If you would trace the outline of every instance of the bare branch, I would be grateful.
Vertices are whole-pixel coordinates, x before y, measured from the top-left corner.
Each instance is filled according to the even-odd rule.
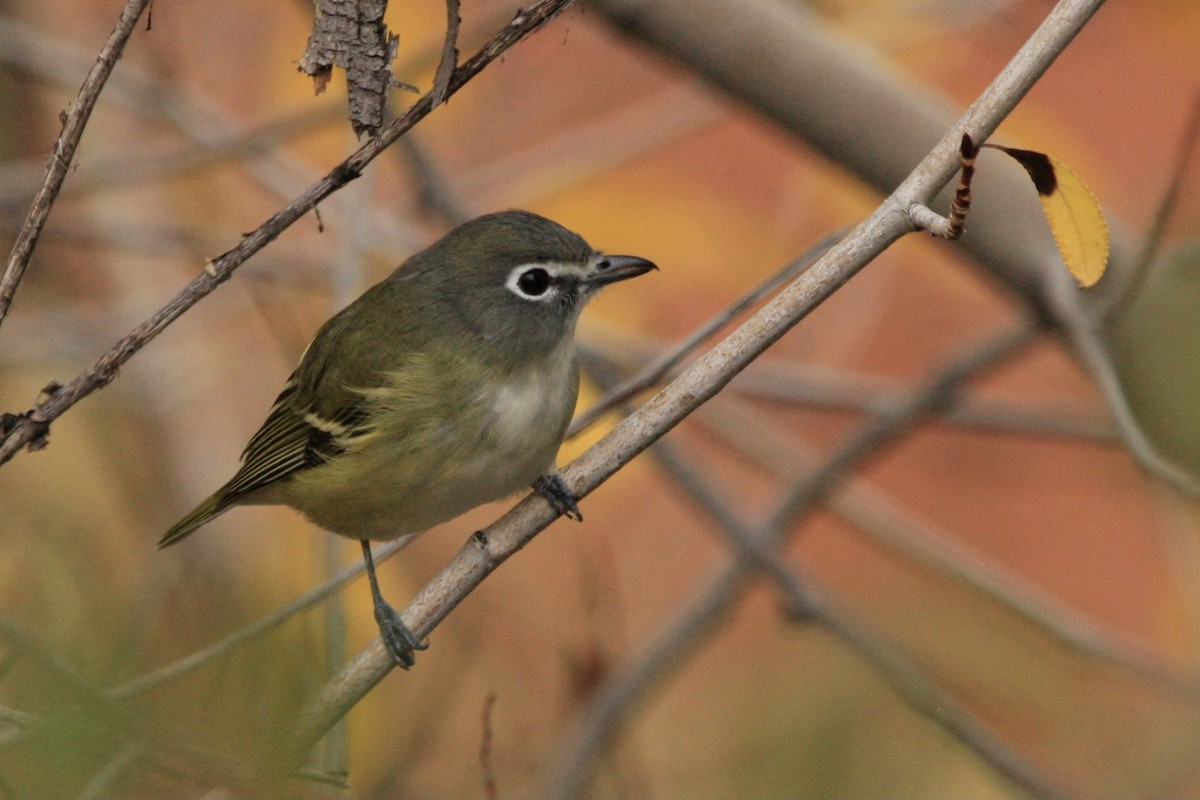
[[[79,796],[79,800],[98,800],[114,796],[114,785],[119,781],[126,771],[142,757],[145,749],[145,744],[138,740],[132,740],[120,748],[92,778]]]
[[[1111,319],[1119,314],[1136,299],[1160,252],[1167,229],[1178,205],[1178,200],[1187,179],[1190,164],[1200,138],[1200,91],[1193,100],[1175,158],[1172,162],[1171,179],[1163,192],[1155,211],[1150,228],[1143,237],[1141,247],[1125,285],[1117,291],[1110,293],[1108,307],[1102,310],[1102,316],[1106,319]]]
[[[1037,797],[1055,800],[1064,800],[1076,796],[1049,778],[1014,749],[993,729],[981,721],[951,695],[926,676],[924,672],[897,648],[815,593],[810,582],[798,583],[796,589],[805,605],[807,616],[833,632],[849,647],[873,666],[883,680],[909,708],[936,724],[972,751],[997,773]]]
[[[114,700],[124,699],[140,695],[182,675],[189,673],[229,651],[278,627],[299,613],[321,602],[345,586],[364,572],[365,564],[361,561],[356,561],[329,578],[323,585],[314,588],[274,612],[220,640],[173,663],[109,690],[105,693],[108,698]],[[402,537],[375,550],[374,557],[378,565],[408,545],[416,536]]]
[[[636,663],[617,672],[598,692],[541,795],[562,799],[581,795],[588,782],[592,766],[635,703],[657,679],[699,646],[702,638],[714,631],[731,609],[756,568],[765,570],[792,600],[797,612],[826,623],[822,605],[771,553],[784,538],[848,472],[936,408],[950,400],[965,381],[1009,355],[1028,338],[1034,327],[1028,324],[997,337],[946,366],[910,394],[901,405],[866,424],[815,471],[794,486],[764,526],[756,533],[719,505],[706,505],[708,512],[715,514],[737,548],[738,556],[697,593],[687,609],[662,629]],[[1043,787],[1040,796],[1060,796],[1000,740],[984,734],[980,734],[959,739],[1005,775],[1025,787]],[[891,681],[903,684],[913,678],[886,673],[897,665],[884,661],[878,664]],[[974,729],[962,724],[949,732],[960,737]],[[922,698],[937,690],[938,698],[950,703],[931,683]],[[695,488],[695,480],[684,485]],[[914,698],[901,694],[907,702]]]
[[[719,391],[742,370],[890,244],[913,229],[906,211],[914,202],[927,201],[956,170],[962,131],[983,141],[1012,109],[1102,4],[1103,0],[1063,0],[974,104],[883,204],[807,271],[563,471],[564,480],[576,496],[582,498]],[[555,514],[543,498],[529,496],[490,527],[474,535],[449,564],[415,599],[403,615],[406,626],[422,638],[491,572],[553,521]],[[395,666],[379,639],[363,651],[307,705],[279,754],[283,765],[297,764],[320,737]],[[779,513],[790,513],[803,498],[799,492]],[[943,401],[951,389],[942,387]]]
[[[1086,657],[1108,662],[1191,703],[1200,703],[1200,688],[1188,676],[1182,676],[1132,638],[1098,624],[1027,581],[964,546],[926,519],[921,519],[897,507],[879,493],[858,481],[850,481],[827,501],[829,507],[875,544],[1004,605],[1008,610],[1044,629],[1061,645]],[[729,443],[784,476],[815,470],[818,466],[817,458],[797,438],[762,422],[760,416],[741,407],[737,401],[727,399],[709,404],[695,417],[699,424],[713,427]]]
[[[0,434],[0,464],[5,463],[28,444],[43,442],[50,423],[78,401],[112,381],[121,365],[193,305],[230,277],[238,267],[324,199],[361,174],[368,164],[432,110],[431,96],[427,94],[419,100],[401,117],[388,124],[377,138],[373,138],[298,197],[242,239],[238,245],[215,259],[176,297],[119,341],[89,369],[27,412],[8,415],[6,427]],[[459,89],[509,48],[542,26],[571,4],[574,0],[541,0],[528,10],[521,12],[475,55],[456,70],[450,82],[450,93]]]
[[[799,136],[882,191],[889,191],[951,119],[942,99],[916,92],[886,71],[863,65],[862,54],[823,32],[819,19],[795,5],[767,0],[594,0],[593,4],[623,32],[648,41]],[[1095,291],[1081,293],[1062,265],[1049,235],[1030,235],[1045,228],[1036,204],[1008,203],[998,208],[1001,198],[1020,197],[1027,189],[1020,178],[1002,173],[989,178],[989,197],[976,201],[971,234],[962,245],[1008,287],[1065,332],[1102,389],[1124,440],[1141,467],[1184,494],[1200,497],[1200,482],[1159,454],[1140,429],[1093,327],[1096,315],[1106,307],[1108,293],[1123,285],[1119,280],[1104,281]],[[852,115],[827,108],[831,81],[839,87],[838,96],[872,97],[873,103],[857,105]],[[1007,70],[1045,69],[1054,57],[1052,44],[1043,41],[1042,55],[1011,62]],[[959,136],[944,138],[938,148],[959,150],[964,132],[975,142],[987,141],[995,129],[959,127]],[[1111,225],[1114,254],[1126,249],[1126,235]],[[913,196],[904,210],[930,205],[931,197]],[[1116,274],[1132,266],[1116,256],[1111,271]],[[931,212],[918,215],[924,224],[942,225]],[[972,109],[986,113],[989,97],[980,97]],[[1047,20],[1071,13],[1061,2]],[[751,63],[740,56],[750,48],[757,54]]]
[[[897,403],[907,389],[901,381],[823,366],[807,365],[765,355],[730,382],[729,391],[748,397],[824,410],[878,413]],[[967,388],[958,403],[937,413],[937,421],[1002,435],[1052,436],[1086,440],[1100,444],[1120,445],[1114,425],[1099,411],[1075,404],[1028,403],[985,397]],[[629,369],[642,369],[653,360],[667,357],[668,345],[644,334],[631,338],[607,329],[601,338],[614,338],[613,342],[589,340],[580,349]],[[669,371],[664,379],[678,375],[679,367]],[[594,330],[598,324],[593,320],[588,329]]]
[[[494,732],[492,720],[492,715],[497,697],[495,693],[489,693],[485,699],[481,715],[481,738],[479,752],[479,758],[484,800],[499,800],[499,796],[493,763],[493,756],[492,747]]]
[[[994,131],[955,127],[955,106],[944,95],[916,88],[867,49],[831,33],[819,15],[803,5],[773,0],[595,0],[590,5],[606,17],[620,32],[650,45],[656,53],[672,57],[728,94],[777,123],[882,193],[890,193],[940,138],[946,151],[958,152],[963,132],[977,142],[986,141]],[[1074,283],[1061,272],[1051,235],[1030,235],[1046,228],[1038,204],[1013,201],[1027,196],[1028,188],[1022,177],[1001,173],[988,176],[988,197],[976,198],[970,234],[960,245],[1010,289],[1053,317],[1049,287],[1059,280]],[[847,97],[871,99],[848,106],[841,99]],[[952,173],[960,165],[957,158],[943,162]],[[932,197],[915,197],[912,201],[931,206]],[[1067,302],[1087,302],[1075,293]],[[943,138],[952,129],[959,134]]]
[[[314,79],[315,94],[322,94],[330,80],[333,66],[339,66],[345,70],[348,91],[349,118],[356,136],[365,133],[375,134],[383,125],[383,113],[393,82],[391,64],[396,55],[398,38],[388,31],[383,19],[388,0],[316,0],[312,33],[297,68]]]
[[[71,109],[62,115],[63,128],[55,143],[42,186],[35,197],[25,223],[18,235],[0,280],[0,324],[3,323],[54,203],[61,189],[81,137],[100,94],[139,18],[151,0],[127,0],[117,23],[87,76]]]
[[[638,373],[614,388],[607,391],[588,409],[577,416],[571,423],[567,436],[572,437],[579,434],[611,409],[624,403],[644,391],[658,384],[704,342],[719,330],[808,267],[845,234],[840,230],[808,248],[805,252],[697,328],[677,345],[645,365]]]
[[[432,91],[434,106],[440,105],[446,98],[449,81],[457,64],[458,53],[457,41],[461,20],[459,13],[459,0],[445,0],[447,13],[447,26],[441,58],[434,80]]]

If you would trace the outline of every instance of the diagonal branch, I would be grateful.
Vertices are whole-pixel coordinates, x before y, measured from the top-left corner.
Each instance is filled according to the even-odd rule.
[[[593,5],[623,33],[643,40],[687,65],[719,87],[781,125],[883,192],[895,184],[951,119],[945,99],[904,86],[891,72],[875,67],[860,51],[823,32],[821,22],[812,12],[781,0],[593,0]],[[1027,191],[1018,176],[1002,173],[989,177],[989,197],[976,198],[970,235],[961,244],[995,277],[1065,333],[1087,369],[1095,375],[1123,441],[1142,468],[1186,495],[1200,498],[1200,482],[1162,456],[1146,436],[1131,411],[1102,344],[1092,327],[1124,283],[1119,274],[1135,267],[1120,256],[1129,238],[1113,225],[1113,277],[1084,294],[1064,270],[1049,236],[1030,234],[1045,228],[1034,205],[1002,201]],[[1035,35],[1029,41],[1052,61],[1054,45]],[[994,131],[961,130],[977,142],[984,142]],[[847,111],[846,97],[871,98]],[[1047,20],[1069,11],[1060,3]]]
[[[1102,4],[1104,0],[1063,0],[973,105],[893,193],[872,214],[785,289],[564,470],[563,477],[576,496],[584,497],[727,385],[730,380],[894,241],[915,229],[906,211],[916,202],[925,202],[954,174],[958,164],[958,147],[964,131],[981,142],[997,127]],[[490,527],[474,535],[447,566],[413,601],[403,615],[406,626],[423,638],[489,574],[555,519],[552,509],[541,497],[528,497]],[[375,640],[306,706],[286,741],[281,743],[279,756],[282,766],[298,764],[317,740],[394,668],[394,662],[379,640]]]
[[[26,220],[17,237],[0,281],[0,325],[6,316],[51,210],[64,182],[79,142],[95,105],[140,16],[152,0],[128,0],[114,28],[86,78],[70,111],[64,113],[62,130],[55,144],[42,186],[35,197]]]
[[[44,443],[50,424],[75,403],[111,382],[126,361],[186,311],[232,276],[235,270],[328,196],[359,176],[371,161],[433,110],[432,95],[426,94],[402,116],[387,125],[382,131],[294,200],[243,238],[238,245],[211,261],[199,275],[172,300],[119,341],[89,369],[64,386],[55,385],[35,407],[21,414],[6,415],[0,431],[0,464],[6,463],[25,445]],[[511,47],[544,25],[571,4],[574,0],[541,0],[527,10],[520,12],[475,55],[455,70],[449,83],[449,94],[455,92]]]
[[[609,390],[590,407],[572,420],[567,436],[577,435],[613,408],[617,407],[644,391],[658,384],[704,342],[724,326],[806,269],[845,233],[839,231],[817,243],[758,285],[743,295],[689,334],[683,341],[649,362],[635,375]]]
[[[878,668],[884,677],[917,712],[934,719],[1003,775],[1043,797],[1057,797],[1062,795],[996,735],[956,705],[952,699],[881,644],[862,650],[867,634],[829,612],[829,606],[779,564],[772,554],[790,530],[811,514],[833,486],[868,457],[954,397],[967,380],[1006,357],[1027,340],[1034,327],[1025,324],[992,339],[938,371],[890,411],[881,414],[860,429],[817,470],[797,482],[758,532],[717,506],[709,505],[736,547],[737,556],[696,594],[686,609],[660,631],[638,661],[615,674],[598,692],[539,797],[572,798],[584,792],[594,764],[634,705],[653,684],[715,632],[758,569],[764,570],[792,601],[793,610],[830,627]]]
[[[175,662],[105,691],[105,696],[111,700],[122,700],[143,694],[167,682],[189,673],[247,642],[262,636],[280,626],[300,613],[320,603],[343,588],[365,571],[365,563],[359,560],[329,577],[327,581],[267,615],[218,641]],[[379,565],[412,542],[415,536],[408,535],[375,550],[374,558]]]
[[[827,501],[830,508],[874,544],[891,553],[998,602],[1009,611],[1044,629],[1060,645],[1085,657],[1105,661],[1178,696],[1183,702],[1200,703],[1200,687],[1132,638],[1093,621],[1037,587],[963,545],[928,520],[913,516],[861,482],[851,482]],[[776,426],[765,425],[754,412],[735,401],[709,404],[697,418],[700,424],[711,428],[729,444],[783,476],[814,470],[817,463],[810,446],[792,436],[781,436]]]

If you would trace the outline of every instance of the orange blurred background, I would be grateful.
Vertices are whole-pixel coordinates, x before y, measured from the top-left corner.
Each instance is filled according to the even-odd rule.
[[[227,478],[310,336],[322,321],[452,224],[421,198],[430,181],[464,215],[527,207],[579,231],[597,248],[653,258],[661,272],[609,291],[586,312],[580,329],[588,344],[630,368],[681,337],[820,238],[865,216],[880,198],[800,142],[607,26],[603,15],[583,4],[507,54],[413,131],[414,152],[398,144],[355,181],[285,233],[129,362],[117,381],[55,422],[49,447],[0,468],[0,619],[33,641],[6,640],[0,706],[66,722],[38,734],[0,740],[0,775],[13,796],[78,796],[121,751],[123,725],[161,742],[254,761],[339,664],[377,635],[364,580],[341,593],[346,650],[332,649],[322,606],[170,683],[106,709],[72,680],[99,690],[118,686],[234,632],[322,582],[332,565],[356,562],[358,545],[328,536],[287,509],[234,510],[176,549],[154,550],[162,531]],[[0,411],[24,411],[49,380],[67,381],[179,291],[203,266],[353,151],[340,76],[321,97],[295,69],[312,21],[309,3],[155,3],[152,30],[138,29],[105,92],[0,338]],[[349,766],[347,797],[483,796],[479,759],[485,698],[494,693],[492,761],[501,798],[537,793],[597,683],[640,651],[733,554],[716,525],[647,453],[584,501],[585,524],[558,522],[488,579],[435,632],[413,671],[391,675],[349,714],[345,750],[335,743],[319,764]],[[741,601],[718,635],[655,686],[598,769],[597,797],[1019,797],[961,743],[903,704],[859,655],[825,630],[785,620],[776,590],[762,584]],[[984,430],[933,420],[882,453],[851,480],[1095,623],[1129,638],[1183,675],[1195,675],[1200,577],[1192,511],[1145,475],[1111,440]],[[1200,697],[1076,654],[1002,605],[874,544],[838,513],[822,511],[797,531],[787,556],[1057,781],[1083,796],[1200,797]],[[1006,137],[1070,163],[1127,231],[1145,232],[1169,178],[1200,72],[1200,5],[1186,0],[1109,3],[1000,129]],[[891,248],[773,348],[746,384],[828,376],[900,390],[1016,319],[1018,308],[947,244],[917,235]],[[93,0],[0,3],[3,34],[31,48],[0,55],[0,144],[5,244],[20,224],[67,106],[121,6]],[[966,107],[1052,7],[1047,2],[830,1],[814,4],[837,35],[883,53],[899,72]],[[736,419],[746,411],[785,450],[830,453],[864,416],[753,396],[733,385],[724,414],[690,420],[667,438],[747,521],[763,520],[797,468],[768,458]],[[1063,345],[1046,337],[973,385],[971,397],[1107,426],[1100,395]],[[1177,302],[1171,318],[1142,306],[1117,350],[1130,375],[1162,377],[1195,408],[1195,261],[1182,256],[1151,291]],[[481,508],[428,534],[380,569],[387,597],[403,605],[502,504]],[[397,78],[428,88],[442,43],[443,3],[395,2],[387,20],[400,37]],[[110,787],[110,796],[202,796],[214,782],[136,755]],[[465,57],[513,17],[514,3],[465,0],[460,47]],[[287,120],[284,142],[176,166],[237,136]],[[1167,236],[1172,248],[1194,237],[1200,215],[1193,169]],[[1200,431],[1153,423],[1185,463]],[[563,464],[600,435],[593,430],[564,447]],[[1130,393],[1150,405],[1167,392],[1141,382]]]

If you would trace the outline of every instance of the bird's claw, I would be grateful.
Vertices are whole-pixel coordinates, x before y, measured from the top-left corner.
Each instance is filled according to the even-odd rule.
[[[558,473],[551,473],[537,478],[533,484],[533,489],[548,501],[557,513],[575,521],[583,521],[582,514],[577,503],[577,498]]]
[[[375,604],[374,614],[379,627],[382,640],[398,665],[406,670],[416,664],[414,651],[428,649],[428,644],[421,641],[405,624],[398,613],[387,603]]]

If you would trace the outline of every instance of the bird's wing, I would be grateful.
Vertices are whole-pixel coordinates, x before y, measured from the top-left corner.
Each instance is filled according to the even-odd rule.
[[[365,399],[347,392],[337,414],[331,417],[321,415],[298,396],[298,384],[294,375],[286,384],[261,428],[250,440],[243,454],[243,465],[222,491],[221,504],[225,505],[303,470],[312,468],[345,451],[354,438],[370,431]]]
[[[375,429],[370,387],[378,387],[392,375],[402,383],[409,383],[425,360],[413,358],[408,348],[419,350],[425,336],[421,315],[412,306],[410,297],[385,281],[329,320],[314,337],[262,425],[246,446],[242,466],[222,491],[221,505],[226,506],[258,490],[323,463],[347,450],[358,437],[370,435]],[[363,302],[380,292],[392,295],[387,302]]]

